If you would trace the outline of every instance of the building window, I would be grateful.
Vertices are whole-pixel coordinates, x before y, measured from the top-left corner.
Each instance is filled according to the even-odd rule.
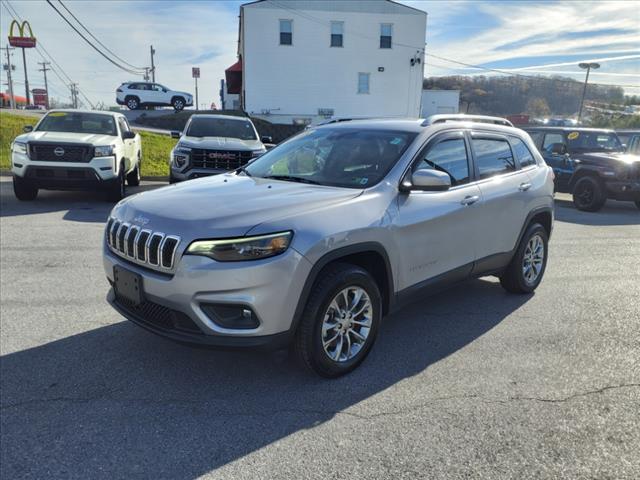
[[[330,47],[343,47],[343,22],[333,21],[331,23],[331,32]]]
[[[380,35],[380,48],[390,49],[392,45],[392,24],[381,24]]]
[[[370,88],[370,74],[368,73],[358,73],[358,94],[369,94]]]
[[[280,45],[292,45],[292,26],[293,20],[280,20]]]

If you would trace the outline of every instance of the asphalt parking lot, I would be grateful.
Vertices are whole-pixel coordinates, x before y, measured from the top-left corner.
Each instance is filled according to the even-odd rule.
[[[632,204],[611,202],[598,214],[576,212],[566,196],[559,196],[547,275],[535,295],[509,296],[493,278],[477,280],[410,306],[386,319],[375,348],[365,363],[352,374],[335,381],[320,380],[301,369],[284,353],[210,351],[183,347],[152,335],[121,318],[105,301],[108,287],[101,264],[101,235],[110,206],[98,194],[45,192],[34,203],[18,203],[13,197],[9,178],[0,178],[1,406],[1,443],[0,474],[1,478],[197,478],[243,479],[588,478],[640,478],[640,212]]]

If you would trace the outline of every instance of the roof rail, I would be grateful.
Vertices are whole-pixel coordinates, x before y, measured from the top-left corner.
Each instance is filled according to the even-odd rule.
[[[421,126],[427,126],[439,123],[444,123],[450,121],[487,123],[512,127],[514,126],[509,120],[499,117],[479,115],[455,114],[438,114],[427,117]]]

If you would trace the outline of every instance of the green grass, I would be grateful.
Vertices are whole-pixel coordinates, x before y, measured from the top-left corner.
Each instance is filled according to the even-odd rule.
[[[142,176],[168,176],[169,170],[168,164],[169,160],[169,154],[177,141],[169,136],[146,132],[140,132],[142,144]],[[4,112],[0,112],[0,169],[6,170],[10,169],[10,145],[14,138],[22,133],[24,125],[35,125],[39,119],[39,117],[17,115]]]

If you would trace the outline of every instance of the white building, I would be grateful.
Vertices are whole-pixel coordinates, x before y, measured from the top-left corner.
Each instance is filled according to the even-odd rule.
[[[276,123],[310,123],[333,117],[364,117],[369,116],[418,117],[420,113],[427,13],[389,0],[261,0],[241,6],[240,15],[238,62],[227,71],[228,91],[240,93],[241,107],[248,113]]]
[[[421,117],[424,118],[437,114],[455,114],[459,112],[460,92],[459,90],[429,90],[423,90],[422,95]]]

